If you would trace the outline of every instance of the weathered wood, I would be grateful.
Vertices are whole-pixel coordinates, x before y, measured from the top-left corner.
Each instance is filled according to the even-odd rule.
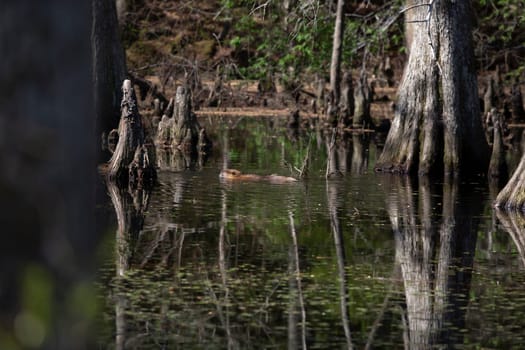
[[[353,128],[367,128],[371,126],[372,122],[370,114],[370,105],[371,95],[366,76],[366,74],[362,74],[359,80],[356,88],[354,92],[354,108],[352,124]]]
[[[517,81],[512,85],[511,92],[510,102],[512,110],[512,121],[516,123],[520,123],[525,122],[525,111],[523,105],[523,99],[519,83]]]
[[[488,76],[490,77],[487,77],[487,87],[485,93],[483,97],[484,107],[483,115],[488,115],[491,110],[496,107],[496,100],[494,92],[494,80],[492,76]]]
[[[141,117],[138,111],[135,94],[130,80],[125,80],[122,86],[121,119],[118,131],[119,137],[118,143],[108,166],[108,176],[110,180],[121,181],[125,183],[129,181],[142,180],[144,174],[152,175],[154,172],[153,164],[150,164],[147,154],[147,149],[144,145],[145,137]],[[140,155],[146,151],[146,155]],[[133,176],[129,177],[131,171]],[[137,168],[140,167],[140,172]]]
[[[525,211],[525,153],[524,153],[519,164],[508,182],[500,192],[496,198],[494,205],[496,207],[511,211],[513,210],[518,211]]]
[[[129,183],[134,187],[140,187],[145,186],[152,185],[151,181],[154,177],[152,173],[153,165],[150,161],[147,147],[143,145],[136,148],[132,162],[128,165],[128,173]]]
[[[353,116],[355,108],[354,91],[351,72],[350,71],[346,71],[343,76],[340,100],[340,104],[339,111],[340,111],[339,120],[338,124],[340,128],[344,128],[350,126],[350,117]]]
[[[205,131],[199,124],[195,114],[192,110],[191,93],[189,89],[185,86],[178,86],[175,99],[171,99],[165,113],[159,123],[157,129],[157,133],[154,142],[157,147],[158,166],[162,169],[180,170],[193,167],[199,155],[201,164],[205,155],[210,152],[212,143]]]
[[[508,175],[507,168],[505,160],[505,153],[504,149],[502,132],[503,126],[503,122],[501,114],[494,108],[489,112],[489,114],[492,120],[493,128],[493,140],[492,153],[489,165],[488,173],[490,177],[495,178],[505,179]]]
[[[177,89],[173,116],[174,120],[173,145],[175,147],[181,151],[187,153],[194,151],[198,143],[200,127],[195,115],[192,110],[191,97],[191,91],[186,87],[180,85]]]
[[[325,179],[338,177],[342,175],[340,170],[336,144],[338,134],[334,128],[331,132],[326,135],[326,140],[325,140],[327,152],[327,163],[325,177]]]
[[[174,119],[169,117],[165,114],[164,114],[158,125],[157,130],[156,141],[155,143],[157,147],[170,147],[172,143],[173,137],[173,133]]]
[[[315,93],[316,97],[315,112],[313,113],[317,113],[323,115],[325,112],[326,106],[325,99],[326,101],[325,91],[325,87],[326,83],[325,79],[322,76],[318,75],[315,81]]]
[[[376,166],[376,170],[407,173],[436,174],[442,169],[447,176],[469,175],[485,172],[488,166],[488,145],[483,134],[471,35],[471,19],[472,15],[470,3],[466,1],[451,2],[442,0],[435,0],[428,21],[411,23],[413,35],[409,58],[399,90],[394,119],[382,153]],[[426,0],[414,0],[413,5],[420,5],[409,10],[415,18],[426,18],[429,14]],[[441,141],[444,146],[442,155],[439,145]],[[443,125],[443,137],[439,136]]]

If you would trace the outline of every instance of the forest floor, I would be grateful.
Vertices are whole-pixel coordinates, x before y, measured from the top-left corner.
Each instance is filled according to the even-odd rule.
[[[303,76],[291,87],[282,83],[278,76],[269,77],[270,81],[241,79],[229,80],[224,78],[224,72],[228,71],[230,76],[237,75],[239,66],[248,66],[248,59],[254,52],[239,51],[225,44],[229,42],[229,38],[243,33],[235,33],[230,20],[226,20],[220,0],[189,1],[135,0],[131,2],[129,10],[121,23],[123,41],[126,51],[128,70],[132,76],[147,83],[152,89],[139,94],[142,100],[140,108],[152,110],[153,100],[157,95],[167,99],[174,97],[176,87],[184,83],[190,84],[193,92],[193,100],[196,113],[208,115],[224,114],[248,116],[273,115],[278,116],[288,116],[294,111],[299,110],[302,117],[315,117],[323,113],[323,106],[319,106],[316,88],[315,76]],[[374,121],[392,117],[397,86],[400,80],[407,55],[399,52],[386,52],[391,62],[391,75],[388,84],[381,70],[376,69],[384,58],[370,56],[368,82],[375,86],[371,104],[371,115]],[[489,72],[481,72],[480,77],[480,97],[484,91]],[[358,79],[359,73],[356,68],[352,73],[354,82]],[[500,95],[508,92],[510,88],[502,86]]]
[[[145,81],[155,88],[150,96],[142,96],[141,108],[146,109],[152,108],[152,99],[158,93],[168,99],[174,96],[177,86],[189,81],[192,86],[194,105],[197,114],[204,115],[281,116],[289,116],[292,111],[299,110],[302,117],[316,117],[322,113],[323,106],[317,106],[316,88],[312,77],[306,77],[293,89],[287,88],[275,76],[266,88],[261,86],[268,82],[247,79],[221,80],[217,72],[225,67],[233,71],[240,65],[247,65],[247,52],[239,52],[229,47],[225,47],[220,43],[228,41],[223,36],[230,36],[234,34],[225,34],[231,23],[220,18],[222,9],[219,1],[168,2],[156,0],[146,0],[127,12],[123,26],[123,42],[126,49],[128,69],[132,76]],[[374,91],[374,98],[371,104],[371,113],[374,119],[388,118],[392,115],[397,83],[400,77],[405,56],[398,55],[393,59],[394,77],[393,84],[388,84],[371,73],[369,81],[376,85]],[[359,78],[357,70],[353,72],[354,81]]]

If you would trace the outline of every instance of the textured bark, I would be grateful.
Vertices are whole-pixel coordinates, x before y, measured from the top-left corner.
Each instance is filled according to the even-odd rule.
[[[336,110],[338,109],[341,92],[340,93],[341,73],[341,63],[343,39],[344,27],[344,0],[338,0],[337,4],[335,25],[334,26],[333,42],[330,72],[330,90],[332,94],[331,105],[332,110]]]
[[[372,120],[370,114],[371,91],[367,81],[366,75],[363,73],[359,80],[356,88],[354,92],[354,108],[352,124],[353,128],[369,128],[372,124]]]
[[[157,165],[162,169],[177,170],[181,170],[203,165],[211,148],[212,142],[208,137],[204,128],[201,128],[195,115],[192,110],[190,90],[182,86],[178,87],[175,99],[171,99],[166,111],[158,125],[156,138],[154,142],[156,146]]]
[[[327,164],[325,176],[327,179],[330,178],[341,176],[341,173],[339,165],[339,161],[336,144],[337,142],[337,134],[334,129],[333,131],[325,136],[326,137],[325,141],[327,150]]]
[[[445,175],[456,176],[460,174],[475,174],[486,171],[488,163],[488,147],[482,129],[471,35],[471,17],[472,13],[469,1],[457,1],[435,0],[429,22],[411,23],[413,38],[408,61],[399,90],[394,119],[382,153],[376,166],[376,170],[393,172],[429,174],[444,170]],[[406,18],[418,20],[426,19],[428,13],[428,6],[419,6],[408,11],[414,13]],[[414,4],[429,4],[426,0],[414,0]],[[442,155],[440,143],[443,143],[444,150]],[[441,123],[443,127],[443,138],[441,135]]]
[[[518,82],[515,82],[512,87],[511,94],[511,102],[510,100],[512,111],[512,117],[513,121],[517,123],[521,123],[525,121],[525,111],[523,105],[523,98],[521,92],[520,86]]]
[[[508,210],[525,211],[525,153],[524,153],[518,166],[515,170],[512,176],[508,182],[505,186],[500,192],[496,198],[495,206],[503,209]]]
[[[175,123],[174,130],[174,146],[180,150],[187,153],[191,152],[194,149],[198,142],[199,133],[200,127],[195,115],[192,110],[191,99],[191,94],[190,90],[182,86],[178,86],[176,94],[173,119]]]
[[[489,165],[488,173],[490,177],[495,178],[499,178],[504,179],[508,176],[507,169],[505,158],[505,152],[503,143],[502,126],[503,121],[500,113],[494,108],[489,112],[489,113],[493,126],[493,140],[492,153]]]
[[[119,128],[119,141],[108,166],[108,175],[110,179],[129,183],[142,185],[144,180],[148,180],[154,178],[154,162],[149,161],[150,157],[144,141],[145,139],[141,116],[138,111],[135,94],[130,80],[125,80],[122,86],[122,90],[123,96],[121,104],[122,108],[121,117]]]
[[[339,127],[346,127],[350,125],[350,117],[354,114],[355,104],[354,95],[354,91],[351,73],[348,70],[343,76],[341,92],[340,101],[340,108],[339,123]]]
[[[473,14],[470,1],[443,1],[436,1],[435,8],[439,26],[440,40],[440,49],[439,60],[442,71],[441,85],[443,106],[444,136],[444,168],[445,174],[456,175],[462,172],[485,173],[488,160],[488,147],[484,137],[481,123],[476,71],[475,70],[476,64],[474,59],[471,34],[472,28],[471,22]]]
[[[432,136],[436,134],[438,114],[438,77],[436,61],[433,56],[425,23],[411,23],[406,26],[414,27],[412,43],[410,54],[399,89],[394,118],[381,155],[376,166],[376,170],[381,171],[408,173],[414,173],[418,171],[420,156],[423,161],[421,171],[423,173],[431,171],[440,156],[437,152]],[[424,18],[426,14],[425,6],[411,9],[406,15],[408,20],[412,18]],[[432,35],[432,42],[437,43],[436,35]],[[434,19],[430,24],[431,28],[435,31]],[[422,129],[424,119],[428,121]],[[421,146],[425,151],[420,154]]]
[[[122,97],[121,86],[122,82],[126,77],[126,68],[125,53],[120,41],[115,0],[92,0],[93,20],[91,41],[92,45],[93,67],[94,90],[97,126],[98,134],[109,131],[118,127],[120,111],[120,102]]]
[[[173,113],[163,116],[158,126],[157,136],[155,142],[156,146],[167,148],[172,148],[186,155],[201,153],[206,153],[211,148],[211,142],[207,136],[205,131],[201,128],[195,115],[192,110],[191,97],[191,91],[186,87],[180,85],[177,89],[175,100],[171,99],[166,113]]]

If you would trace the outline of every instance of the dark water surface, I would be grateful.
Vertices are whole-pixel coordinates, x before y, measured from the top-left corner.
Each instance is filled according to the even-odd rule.
[[[301,348],[324,349],[428,349],[432,348],[503,349],[525,347],[525,218],[509,217],[491,211],[489,190],[482,180],[477,184],[412,182],[405,178],[374,174],[372,168],[379,151],[375,142],[366,136],[355,135],[335,144],[331,159],[344,176],[326,181],[325,176],[330,137],[317,133],[292,135],[272,119],[223,119],[204,122],[215,143],[213,153],[207,160],[190,164],[193,169],[160,171],[158,185],[151,192],[123,190],[108,186],[108,212],[112,217],[106,238],[107,253],[100,271],[99,289],[103,310],[98,327],[101,347],[123,349],[297,349]],[[218,175],[224,164],[250,173],[290,175],[290,166],[300,167],[309,147],[311,159],[308,180],[282,185],[260,182],[221,182]]]

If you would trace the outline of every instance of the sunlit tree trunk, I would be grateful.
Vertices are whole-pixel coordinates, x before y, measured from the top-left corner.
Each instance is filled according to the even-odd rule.
[[[119,23],[122,23],[123,20],[127,10],[127,0],[116,0],[116,10],[117,16]]]
[[[339,103],[341,92],[340,93],[341,73],[341,63],[344,27],[344,0],[338,0],[337,4],[335,25],[334,27],[333,42],[331,63],[330,70],[330,76],[331,106],[328,110],[335,111],[335,117],[337,117]]]
[[[438,172],[443,168],[445,175],[456,176],[461,173],[466,174],[486,172],[488,164],[488,146],[482,131],[475,67],[471,36],[471,22],[472,12],[469,1],[428,0],[415,0],[407,12],[408,27],[412,27],[413,35],[409,59],[399,89],[394,119],[382,153],[376,166],[376,170],[393,172],[429,174]]]

